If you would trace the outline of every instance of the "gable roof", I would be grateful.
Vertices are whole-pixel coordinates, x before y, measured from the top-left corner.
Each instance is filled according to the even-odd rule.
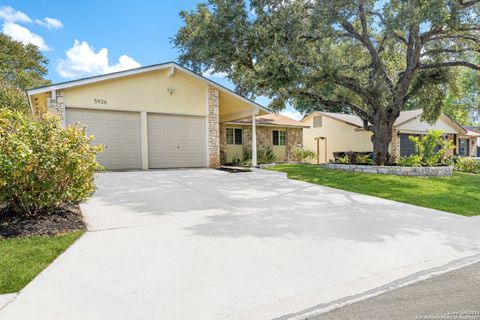
[[[302,122],[313,116],[318,115],[322,115],[345,123],[354,126],[358,128],[362,128],[363,126],[363,120],[357,116],[352,114],[347,114],[328,112],[315,111],[302,119],[301,122]]]
[[[304,125],[298,121],[288,117],[281,114],[269,113],[269,114],[256,117],[256,125],[261,126],[270,126],[287,127],[291,127],[308,128],[309,126]],[[247,125],[251,125],[251,118],[242,119],[228,122],[226,123],[232,124]]]
[[[195,78],[205,82],[210,85],[251,105],[269,114],[270,110],[263,106],[247,98],[246,98],[232,90],[193,71],[180,65],[175,62],[171,61],[166,63],[157,64],[131,69],[111,73],[83,78],[54,84],[25,90],[29,96],[36,94],[54,90],[58,90],[85,85],[97,82],[120,78],[143,73],[171,68],[176,68]]]
[[[349,124],[358,128],[363,128],[363,120],[356,115],[352,114],[346,114],[316,111],[304,118],[302,122],[308,118],[316,114],[324,115],[342,122]],[[413,110],[401,111],[399,116],[393,125],[397,127],[407,123],[417,118],[421,117],[423,110],[421,109],[415,109]],[[447,120],[461,132],[467,133],[467,129],[462,126],[456,122],[449,116],[441,112],[441,117],[445,120]]]

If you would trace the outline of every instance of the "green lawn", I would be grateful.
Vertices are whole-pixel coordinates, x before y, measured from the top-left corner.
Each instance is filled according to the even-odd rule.
[[[282,164],[269,168],[269,169],[288,173],[289,178],[360,193],[398,201],[420,206],[446,211],[467,216],[480,215],[480,174],[472,174],[456,172],[450,177],[404,177],[398,176],[348,172],[323,168],[316,165]]]
[[[8,239],[0,240],[0,294],[17,292],[30,282],[33,278],[45,268],[78,238],[83,234],[83,231],[77,231],[65,235],[50,237],[39,237]]]

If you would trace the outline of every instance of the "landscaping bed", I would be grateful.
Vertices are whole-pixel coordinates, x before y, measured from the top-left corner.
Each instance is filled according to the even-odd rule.
[[[330,169],[334,169],[353,172],[358,172],[378,174],[386,174],[404,176],[451,176],[453,171],[453,166],[432,166],[418,167],[396,166],[384,166],[368,165],[346,164],[329,163],[325,163],[320,166]]]
[[[63,205],[47,213],[36,216],[32,216],[20,215],[7,207],[0,208],[0,238],[26,237],[37,236],[53,236],[68,233],[74,231],[87,229],[78,205]]]
[[[479,190],[480,182],[480,175],[460,172],[453,172],[453,176],[445,177],[419,177],[361,173],[336,170],[324,168],[318,165],[305,165],[285,164],[271,167],[268,169],[287,173],[289,178],[345,190],[379,197],[420,206],[454,213],[466,216],[473,216],[480,215],[480,194]]]

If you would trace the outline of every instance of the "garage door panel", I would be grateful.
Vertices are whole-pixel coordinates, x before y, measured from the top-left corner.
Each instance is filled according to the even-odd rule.
[[[85,109],[67,108],[66,120],[68,125],[79,122],[86,127],[87,134],[94,136],[93,144],[101,144],[105,146],[104,151],[97,156],[97,160],[107,169],[140,169],[141,165],[140,123],[140,117],[139,113],[131,112],[109,111]]]
[[[148,114],[148,121],[149,160],[149,167],[154,168],[185,167],[206,167],[206,147],[205,118],[201,117],[172,115]]]

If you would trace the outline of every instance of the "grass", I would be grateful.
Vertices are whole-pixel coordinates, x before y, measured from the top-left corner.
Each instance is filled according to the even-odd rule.
[[[68,248],[77,239],[83,234],[83,231],[76,231],[69,234],[51,237],[41,236],[43,237],[17,238],[0,240],[0,294],[17,292],[30,282],[34,278],[58,256]]]
[[[362,173],[355,173],[323,168],[316,165],[282,164],[268,169],[276,171],[286,172],[289,178],[345,190],[379,197],[429,208],[441,210],[467,216],[480,215],[480,174],[472,174],[456,172],[450,177],[410,177]]]

